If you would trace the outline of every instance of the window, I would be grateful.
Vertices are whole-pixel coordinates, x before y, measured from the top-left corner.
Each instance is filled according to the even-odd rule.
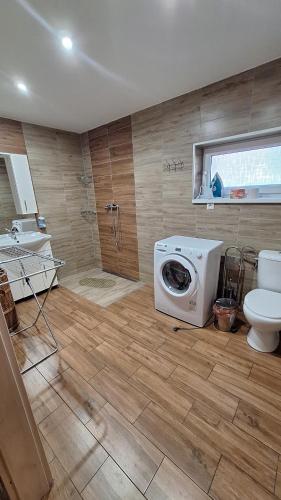
[[[201,199],[213,198],[215,202],[227,202],[233,200],[243,202],[266,202],[281,202],[281,133],[269,135],[263,131],[264,135],[255,137],[251,134],[246,134],[235,138],[223,139],[215,144],[213,140],[211,144],[202,143],[195,145],[194,158],[198,157],[198,149],[201,154],[201,168],[195,163],[194,168],[197,185],[194,190],[194,198]],[[216,182],[222,182],[222,190],[219,183],[218,196],[214,196],[218,184],[213,182],[217,173],[220,179]],[[201,185],[198,191],[198,181]],[[201,175],[197,175],[201,170]]]
[[[250,187],[274,185],[281,186],[281,146],[273,146],[264,148],[248,150],[249,151],[239,151],[231,153],[217,154],[211,156],[211,179],[218,172],[223,181],[224,187]]]

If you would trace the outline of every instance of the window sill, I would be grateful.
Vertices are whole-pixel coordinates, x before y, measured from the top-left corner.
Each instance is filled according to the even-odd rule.
[[[200,198],[192,199],[192,203],[195,204],[281,204],[281,197],[275,198],[244,198],[240,199],[222,198],[216,198],[215,197],[208,199]]]

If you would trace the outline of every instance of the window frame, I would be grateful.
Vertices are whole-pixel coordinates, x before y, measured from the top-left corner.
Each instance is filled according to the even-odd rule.
[[[252,133],[248,133],[237,136],[228,137],[216,140],[194,144],[193,149],[193,203],[281,203],[281,184],[240,186],[232,186],[228,188],[224,188],[225,197],[219,198],[213,197],[208,199],[201,196],[196,191],[195,185],[196,169],[198,165],[196,167],[196,158],[199,149],[200,151],[202,160],[201,171],[201,186],[205,187],[210,186],[211,180],[211,157],[216,154],[234,153],[240,151],[246,151],[264,148],[268,147],[281,146],[281,128],[277,128]],[[259,197],[255,199],[245,198],[239,199],[232,199],[229,197],[231,189],[240,188],[259,188]]]

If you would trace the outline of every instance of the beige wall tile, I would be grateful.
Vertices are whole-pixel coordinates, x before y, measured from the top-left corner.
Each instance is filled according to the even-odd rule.
[[[250,131],[261,128],[281,126],[280,84],[281,80],[281,60],[276,61],[216,83],[205,88],[176,98],[132,115],[132,133],[133,137],[137,226],[140,274],[142,280],[151,282],[153,278],[153,248],[156,240],[176,234],[222,240],[225,248],[231,245],[252,245],[258,250],[263,248],[280,249],[281,240],[280,205],[233,205],[215,206],[215,210],[207,211],[205,206],[192,206],[192,143]],[[179,159],[184,161],[184,170],[175,172],[168,172],[164,167],[165,160]],[[247,271],[246,280],[246,288],[254,284],[252,274]]]
[[[53,237],[51,244],[55,255],[65,260],[66,264],[62,271],[62,275],[67,275],[98,265],[100,261],[99,239],[96,219],[94,215],[86,218],[81,215],[81,210],[91,209],[95,211],[95,200],[93,183],[87,188],[80,182],[79,175],[92,175],[89,169],[90,155],[89,150],[85,136],[28,124],[23,124],[23,130],[38,206],[40,213],[46,217],[47,230]]]

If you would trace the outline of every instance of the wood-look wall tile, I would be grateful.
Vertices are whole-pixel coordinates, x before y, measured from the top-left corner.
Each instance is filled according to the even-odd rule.
[[[0,118],[0,151],[3,152],[18,154],[26,154],[26,147],[21,122],[4,118]]]
[[[101,163],[97,163],[93,161],[92,166],[92,172],[94,180],[95,181],[97,177],[102,176],[110,176],[111,174],[111,165],[109,160]]]
[[[280,60],[277,60],[253,70],[254,74],[254,79],[251,116],[251,130],[271,128],[274,127],[280,127],[281,119],[280,89],[281,81],[281,64]]]
[[[110,156],[111,162],[114,162],[115,160],[132,159],[133,153],[132,143],[127,143],[110,147]]]
[[[132,146],[131,117],[126,117],[105,126],[96,136],[94,131],[89,131],[90,148],[92,160],[96,202],[100,238],[102,266],[104,270],[133,279],[139,279],[138,260],[138,249],[136,233],[136,218],[135,191]],[[119,205],[120,209],[118,214],[119,228],[121,235],[121,242],[117,246],[113,232],[113,217],[117,217],[117,213],[113,214],[109,211],[105,212],[105,205],[113,201]],[[107,163],[98,163],[104,161]]]
[[[131,128],[131,124],[130,124],[125,127],[114,130],[110,129],[110,126],[109,129],[109,147],[113,147],[121,145],[130,144],[132,143],[131,133],[132,135]]]
[[[93,244],[92,239],[88,236],[91,229],[97,234],[97,228],[96,219],[87,222],[81,215],[81,210],[86,203],[87,192],[79,180],[79,176],[84,174],[84,161],[89,162],[90,155],[87,145],[87,136],[56,130],[23,123],[23,132],[27,150],[35,192],[40,213],[46,217],[47,229],[52,236],[52,246],[54,254],[67,262],[62,271],[62,275],[74,273],[86,266],[91,268],[95,263],[95,251],[99,252],[98,246]],[[73,232],[79,232],[79,242],[72,237]],[[80,245],[83,249],[83,259],[81,255]]]
[[[204,206],[192,205],[192,143],[205,139],[218,138],[273,126],[281,126],[280,99],[280,86],[281,62],[277,61],[208,86],[200,90],[175,98],[132,115],[132,131],[134,155],[134,169],[139,263],[141,280],[151,282],[153,278],[153,248],[156,240],[176,234],[223,240],[224,246],[253,244],[258,250],[264,248],[275,249],[280,247],[279,231],[272,231],[272,226],[280,227],[279,206],[235,205],[215,206],[215,210],[207,212]],[[168,173],[163,168],[165,160],[182,159],[186,168],[182,171]]]
[[[111,165],[111,169],[112,175],[117,175],[121,174],[126,175],[134,175],[134,169],[133,160],[131,159],[124,159],[120,160],[115,160]]]
[[[123,117],[121,118],[109,123],[107,127],[109,133],[111,133],[122,128],[127,127],[131,125],[131,116],[129,115],[125,117]]]

